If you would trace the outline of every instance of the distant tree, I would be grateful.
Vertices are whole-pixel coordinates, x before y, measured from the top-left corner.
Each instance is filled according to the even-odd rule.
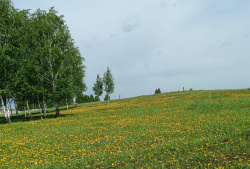
[[[83,103],[84,101],[84,97],[83,93],[78,93],[76,97],[76,103]]]
[[[94,94],[89,94],[91,95],[83,95],[82,101],[80,102],[84,103],[91,102],[95,102],[96,100],[96,98],[92,95]]]
[[[160,94],[161,92],[160,88],[159,88],[155,90],[155,94]]]
[[[95,95],[97,95],[95,96],[99,98],[102,94],[103,92],[103,82],[101,78],[100,79],[99,74],[97,74],[96,82],[95,83],[93,89]],[[99,100],[101,99],[98,99],[99,103],[99,107],[100,105],[100,101]]]
[[[109,97],[106,93],[104,100],[105,101],[109,101],[110,99],[110,95]]]
[[[94,97],[93,94],[87,95],[79,94],[76,99],[76,102],[79,103],[83,103],[92,102],[99,101],[99,97]]]
[[[100,98],[97,96],[95,96],[95,101],[98,102],[100,101]]]
[[[108,68],[110,67],[107,67],[107,71],[104,73],[103,77],[103,81],[105,86],[105,90],[108,100],[108,104],[109,106],[110,94],[114,92],[114,79],[110,69]]]
[[[93,95],[91,94],[89,97],[89,102],[95,102],[95,99]]]
[[[91,102],[90,101],[90,97],[88,95],[84,95],[83,99],[83,103]]]

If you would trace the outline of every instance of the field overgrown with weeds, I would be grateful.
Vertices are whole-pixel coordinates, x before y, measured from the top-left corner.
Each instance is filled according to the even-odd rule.
[[[143,96],[128,99],[114,100],[108,106],[106,102],[101,102],[101,107],[96,103],[78,105],[76,108],[72,108],[68,110],[60,110],[61,117],[39,120],[39,113],[34,113],[32,117],[37,116],[37,120],[25,121],[16,119],[10,124],[0,124],[0,168],[249,168],[250,158],[249,154],[250,150],[250,120],[250,90],[245,89],[243,90],[191,91],[167,93],[157,95]],[[54,116],[55,112],[50,112],[48,116]],[[17,118],[25,118],[21,116]]]

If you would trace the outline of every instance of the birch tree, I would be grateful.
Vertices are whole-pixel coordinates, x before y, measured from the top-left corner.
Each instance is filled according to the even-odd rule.
[[[10,0],[0,0],[0,76],[0,99],[5,117],[7,123],[11,123],[9,100],[13,93],[12,94],[11,87],[11,83],[15,70],[15,59],[13,56],[15,49],[14,43],[12,35],[15,34],[15,17],[14,19],[15,10]]]
[[[37,79],[33,76],[33,72],[31,68],[32,63],[30,63],[30,47],[28,44],[30,39],[29,38],[29,31],[30,15],[28,11],[29,10],[21,10],[23,11],[16,10],[15,15],[15,27],[18,32],[12,32],[13,39],[16,48],[15,53],[16,70],[12,78],[12,82],[11,83],[12,89],[11,89],[15,98],[18,98],[24,101],[26,109],[28,110],[29,118],[32,119],[32,115],[30,109],[30,104],[34,103],[35,99],[35,85],[36,87],[35,79]]]
[[[40,10],[37,10],[32,16],[33,27],[31,32],[32,36],[32,44],[35,44],[36,48],[32,60],[34,71],[43,81],[46,89],[49,94],[48,97],[53,100],[56,108],[56,117],[59,117],[59,103],[62,99],[65,100],[73,97],[75,93],[79,90],[83,90],[84,86],[83,79],[84,75],[84,67],[82,64],[83,60],[77,47],[74,46],[74,42],[69,32],[68,28],[63,19],[63,16],[57,16],[57,12],[52,7],[48,12]],[[79,84],[76,88],[75,84]]]
[[[10,0],[0,0],[0,44],[0,75],[1,73],[0,82],[0,88],[1,98],[0,96],[1,101],[4,105],[6,122],[11,122],[9,108],[10,110],[10,99],[13,99],[25,95],[26,101],[30,95],[30,88],[25,86],[29,86],[29,82],[27,79],[26,69],[24,69],[23,58],[22,52],[24,49],[22,45],[24,34],[24,29],[26,26],[28,15],[28,11],[26,10],[20,11],[14,8]],[[31,113],[29,113],[30,117],[31,119]],[[26,78],[20,78],[24,76]]]
[[[105,88],[106,89],[104,89],[108,98],[108,106],[109,104],[109,98],[110,94],[114,92],[114,79],[110,69],[108,68],[110,67],[107,67],[107,71],[104,73],[103,77],[103,81]]]
[[[100,105],[100,101],[99,97],[102,95],[103,91],[103,83],[102,78],[99,77],[99,74],[97,74],[96,82],[94,83],[94,87],[92,88],[94,92],[94,94],[98,97],[99,103],[99,107]]]

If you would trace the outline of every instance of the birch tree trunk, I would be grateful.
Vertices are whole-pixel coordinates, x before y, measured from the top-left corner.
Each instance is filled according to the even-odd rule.
[[[11,113],[11,117],[13,115],[12,111],[11,102],[9,98],[9,109]]]
[[[26,117],[27,109],[24,105],[25,118]]]
[[[2,94],[0,94],[1,104],[2,104],[3,114],[5,114],[5,109],[4,100],[3,102]]]
[[[39,97],[38,100],[38,105],[40,112],[41,119],[43,119],[42,116],[42,109],[39,101]]]
[[[16,116],[19,116],[18,111],[18,107],[16,99],[15,98],[14,105],[15,103]]]
[[[7,104],[5,107],[4,101],[1,93],[0,96],[2,106],[3,112],[5,116],[6,122],[8,123],[12,122],[11,121],[9,114],[7,106],[6,108]],[[6,100],[8,100],[7,97]],[[8,103],[7,101],[6,103]]]
[[[76,98],[73,98],[74,108],[76,107]]]
[[[7,96],[6,99],[6,117],[5,115],[6,121],[7,123],[11,123],[10,110],[9,100]]]
[[[108,95],[108,106],[109,104],[109,93]]]
[[[28,100],[26,100],[26,103],[29,115],[29,118],[32,119],[31,111],[30,110]]]
[[[47,106],[46,102],[43,102],[44,114],[45,119],[46,118],[46,114]]]

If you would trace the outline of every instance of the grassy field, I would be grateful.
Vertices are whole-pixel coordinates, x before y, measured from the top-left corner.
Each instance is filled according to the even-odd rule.
[[[28,118],[21,117],[15,118],[11,124],[0,124],[0,168],[249,168],[250,158],[250,117],[250,90],[223,90],[221,91],[191,91],[167,93],[156,95],[138,97],[113,101],[108,106],[106,102],[102,102],[100,106],[96,103],[78,105],[78,107],[67,110],[61,110],[61,117],[57,119],[53,118],[54,112],[48,113],[48,118],[43,120],[39,120],[39,113],[34,113],[32,121],[24,120]],[[5,118],[1,117],[2,122]]]

